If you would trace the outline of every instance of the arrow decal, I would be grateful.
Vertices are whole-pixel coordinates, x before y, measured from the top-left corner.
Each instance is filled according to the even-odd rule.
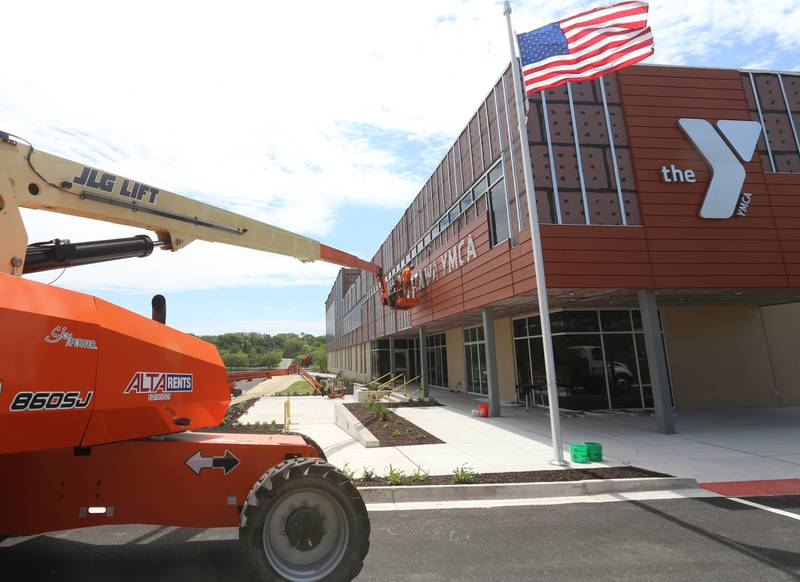
[[[203,457],[200,450],[196,451],[186,462],[187,466],[198,475],[204,469],[223,469],[225,476],[240,464],[240,460],[228,450],[226,449],[223,456],[219,456]]]

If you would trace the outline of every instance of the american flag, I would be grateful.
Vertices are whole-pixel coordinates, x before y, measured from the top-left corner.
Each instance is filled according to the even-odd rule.
[[[647,23],[648,3],[639,1],[628,1],[606,7],[590,10],[517,36],[521,55],[523,79],[527,95],[571,81],[587,81],[638,62],[650,56],[654,50],[652,32]]]

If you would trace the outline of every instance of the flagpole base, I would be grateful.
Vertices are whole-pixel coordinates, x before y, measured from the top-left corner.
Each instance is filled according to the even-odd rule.
[[[562,459],[561,460],[555,459],[553,459],[549,461],[550,465],[562,467],[568,467],[570,466],[568,462]]]

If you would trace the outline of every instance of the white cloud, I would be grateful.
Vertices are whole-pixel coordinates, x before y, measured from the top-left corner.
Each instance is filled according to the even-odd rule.
[[[354,203],[402,210],[416,194],[435,163],[489,90],[509,59],[502,5],[482,0],[409,0],[400,4],[361,0],[319,1],[290,2],[21,2],[4,6],[4,43],[15,48],[13,58],[4,59],[1,81],[0,128],[20,134],[40,148],[230,208],[323,240],[335,227],[338,213]],[[715,65],[708,56],[726,47],[761,39],[783,51],[800,46],[800,2],[787,0],[652,1],[651,20],[656,40],[655,63]],[[81,277],[67,273],[59,283],[88,289],[131,288],[153,273],[186,288],[332,279],[335,268],[301,265],[288,259],[194,243],[177,258],[164,256],[140,266],[134,261],[81,269]],[[128,230],[95,223],[28,213],[26,217],[34,241],[67,235],[77,240],[124,235]],[[563,0],[557,3],[515,2],[514,22],[520,32],[598,4],[590,1]],[[370,129],[406,136],[408,144],[425,144],[409,168],[407,153],[371,138]],[[203,268],[213,263],[214,275]]]
[[[155,249],[150,257],[143,259],[131,259],[67,269],[57,282],[59,286],[94,293],[122,292],[151,294],[191,290],[253,286],[329,285],[340,268],[323,262],[304,263],[292,258],[241,248],[199,241],[195,241],[177,253]],[[99,239],[141,234],[141,230],[98,222],[86,219],[41,213],[40,220],[28,221],[31,241],[48,240],[56,227],[61,237],[76,241],[87,239],[86,233],[91,233],[91,237]],[[59,271],[49,271],[29,276],[41,282],[49,282],[59,275]],[[35,211],[24,211],[26,218]]]

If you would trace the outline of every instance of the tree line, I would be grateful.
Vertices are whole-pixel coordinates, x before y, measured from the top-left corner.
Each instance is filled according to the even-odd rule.
[[[205,335],[200,338],[215,345],[227,367],[240,368],[254,367],[259,368],[272,368],[277,366],[283,358],[298,360],[306,355],[310,355],[312,368],[325,371],[327,362],[326,357],[325,336],[314,336],[310,334],[281,333],[273,335],[251,332],[235,332],[218,335]]]

